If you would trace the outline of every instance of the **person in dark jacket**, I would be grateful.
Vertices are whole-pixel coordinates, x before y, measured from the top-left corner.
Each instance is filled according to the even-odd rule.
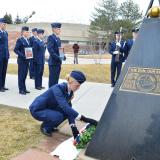
[[[4,18],[0,18],[0,92],[3,92],[9,89],[5,87],[5,82],[7,69],[9,56],[8,41],[8,33],[6,31],[6,23]]]
[[[61,69],[62,60],[60,56],[59,48],[61,48],[61,41],[59,37],[61,30],[61,23],[52,23],[51,25],[53,33],[53,34],[48,37],[47,42],[47,47],[49,54],[49,58],[48,62],[49,68],[49,87],[51,87],[56,84],[58,83]]]
[[[18,56],[17,60],[18,66],[18,80],[19,94],[26,95],[26,93],[31,93],[26,89],[26,85],[25,83],[27,76],[29,65],[29,60],[27,56],[26,58],[26,50],[31,48],[31,46],[28,38],[29,36],[29,27],[25,26],[23,26],[21,32],[21,37],[16,41],[16,45],[15,46],[14,51]]]
[[[126,60],[132,47],[134,43],[135,42],[138,35],[138,33],[139,29],[132,29],[132,39],[128,39],[126,45],[126,49],[125,58]]]
[[[35,88],[39,90],[44,89],[44,87],[42,85],[42,78],[44,69],[45,59],[45,51],[46,49],[45,44],[43,40],[44,30],[42,29],[38,29],[37,32],[38,35],[37,38],[38,39],[33,42],[33,57],[35,72]]]
[[[29,61],[29,73],[30,79],[34,79],[35,77],[35,70],[34,61],[35,60],[31,59]],[[33,47],[33,44],[36,39],[37,41],[37,28],[33,28],[32,31],[32,35],[29,39],[31,47]]]
[[[74,46],[71,48],[73,48],[74,56],[74,64],[78,64],[78,59],[79,45],[76,43],[72,45]]]
[[[52,133],[56,127],[57,127],[67,118],[70,125],[74,138],[76,138],[79,133],[79,132],[76,126],[75,121],[77,119],[93,125],[97,125],[97,121],[93,119],[88,118],[82,115],[81,115],[75,110],[72,107],[71,101],[73,97],[75,91],[78,90],[82,83],[85,82],[86,78],[84,74],[82,72],[74,70],[70,74],[67,78],[67,84],[66,82],[58,84],[55,85],[51,87],[45,92],[41,95],[36,98],[30,106],[29,108],[32,116],[36,119],[43,122],[42,123],[40,129],[41,127],[41,132],[46,135],[48,136],[52,136]]]

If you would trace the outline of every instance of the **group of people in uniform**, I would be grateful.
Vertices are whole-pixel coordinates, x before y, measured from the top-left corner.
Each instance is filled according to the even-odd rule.
[[[74,138],[75,138],[79,135],[79,131],[76,125],[75,120],[80,120],[84,122],[89,123],[96,126],[98,122],[94,119],[88,118],[83,115],[79,114],[76,110],[73,109],[71,101],[74,95],[74,92],[80,88],[81,84],[85,82],[86,78],[85,74],[80,71],[74,70],[66,77],[67,82],[65,82],[58,84],[59,77],[61,69],[62,60],[66,58],[60,56],[61,41],[59,37],[61,25],[61,23],[51,23],[53,34],[49,36],[47,40],[47,45],[43,40],[45,30],[35,28],[31,30],[33,35],[29,38],[29,27],[23,26],[21,30],[21,37],[17,39],[16,44],[14,50],[17,56],[18,70],[18,85],[20,94],[25,95],[31,92],[27,90],[25,81],[29,70],[31,79],[35,79],[35,88],[39,90],[43,89],[42,83],[42,79],[44,67],[45,53],[46,48],[48,49],[49,55],[48,63],[49,67],[49,89],[42,94],[35,98],[33,102],[29,107],[30,112],[33,117],[37,120],[42,122],[40,127],[40,131],[47,136],[52,136],[52,134],[56,129],[63,121],[67,119],[70,125]],[[5,80],[8,62],[9,57],[8,42],[8,34],[6,31],[6,23],[4,19],[0,17],[0,91],[3,92],[9,88],[5,88]],[[28,49],[30,54],[28,56]]]
[[[44,69],[45,57],[45,51],[47,47],[49,54],[48,64],[49,68],[49,89],[42,94],[35,98],[33,102],[29,107],[31,115],[37,120],[42,122],[40,128],[42,133],[48,136],[52,136],[52,134],[56,129],[63,121],[67,119],[70,125],[74,138],[75,138],[79,135],[79,131],[76,125],[75,121],[80,120],[84,122],[89,123],[96,126],[99,123],[95,120],[80,114],[74,109],[73,109],[71,101],[75,93],[86,80],[86,75],[82,72],[77,70],[73,70],[66,78],[67,82],[58,83],[63,58],[60,55],[61,41],[59,37],[61,30],[61,23],[51,23],[53,34],[49,36],[46,44],[43,40],[45,30],[35,28],[31,30],[33,35],[29,38],[29,27],[23,26],[21,30],[21,37],[17,39],[16,44],[14,50],[17,56],[18,70],[18,85],[20,94],[25,95],[31,92],[27,90],[25,81],[29,70],[31,79],[35,79],[35,89],[40,90],[44,88],[42,85],[42,78]],[[123,34],[120,32],[115,32],[115,40],[109,44],[109,52],[112,56],[111,65],[111,79],[112,87],[114,87],[122,68],[122,63],[125,61],[134,42],[135,41],[138,30],[132,30],[133,34],[133,39],[131,40],[124,41],[122,37]],[[4,19],[0,17],[0,93],[9,89],[5,87],[5,80],[8,62],[9,57],[8,42],[8,34],[6,31],[6,23]],[[27,50],[33,54],[27,55]]]
[[[132,46],[136,39],[138,34],[139,29],[132,29],[132,39],[124,40],[123,37],[123,32],[116,31],[115,34],[115,39],[114,41],[109,43],[109,52],[112,56],[111,63],[111,87],[114,87],[117,80],[121,72],[123,61],[124,63],[127,58],[132,47]]]
[[[60,55],[59,49],[61,48],[61,41],[59,37],[61,30],[61,23],[51,23],[53,34],[48,37],[47,42],[46,44],[44,41],[44,32],[46,32],[42,29],[33,28],[32,31],[32,36],[30,37],[29,27],[25,26],[23,26],[21,30],[21,34],[20,38],[17,39],[14,51],[17,56],[18,72],[18,82],[19,94],[24,95],[31,92],[27,90],[26,84],[26,80],[28,72],[29,71],[30,78],[35,80],[35,89],[40,90],[45,88],[42,85],[42,78],[44,69],[45,59],[45,52],[46,48],[47,48],[50,55],[49,56],[48,62],[49,70],[49,81],[48,86],[50,87],[58,83],[59,78],[61,69],[62,60],[65,60]],[[6,74],[8,63],[9,56],[8,41],[8,34],[6,30],[6,23],[4,18],[0,18],[0,92],[3,92],[9,89],[5,87],[5,82]],[[30,53],[29,55],[28,57],[28,53]]]

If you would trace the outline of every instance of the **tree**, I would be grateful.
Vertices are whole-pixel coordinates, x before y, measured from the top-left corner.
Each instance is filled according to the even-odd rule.
[[[117,0],[102,0],[102,4],[98,4],[100,5],[96,8],[95,9],[96,13],[93,14],[92,18],[93,20],[91,22],[91,27],[95,28],[94,27],[96,26],[99,27],[100,30],[108,30],[112,28],[112,23],[117,19],[118,11],[118,4]]]
[[[18,14],[17,15],[17,16],[14,22],[16,24],[21,24],[22,22],[22,21]]]
[[[7,15],[9,14],[6,13],[3,18],[4,18],[7,24],[12,24],[13,23],[11,14]]]
[[[141,21],[138,21],[142,19],[142,13],[140,10],[139,6],[132,0],[127,0],[118,6],[117,0],[102,0],[102,3],[97,6],[99,7],[95,8],[95,10],[96,13],[93,13],[90,28],[90,33],[92,36],[90,37],[98,37],[97,31],[101,30],[102,31],[106,31],[106,39],[110,39],[114,38],[112,36],[114,31],[119,31],[121,27],[126,33],[127,31],[130,32],[132,28],[136,26]]]
[[[123,19],[132,21],[134,23],[142,18],[142,12],[141,12],[139,7],[138,4],[134,3],[134,1],[132,0],[126,0],[125,2],[121,3],[120,7],[119,8],[119,13],[122,18]]]

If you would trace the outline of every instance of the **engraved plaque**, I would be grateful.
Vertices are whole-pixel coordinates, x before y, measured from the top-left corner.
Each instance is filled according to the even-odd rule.
[[[148,68],[144,68],[130,67],[129,66],[128,71],[124,79],[120,88],[120,90],[127,91],[138,92],[142,93],[153,94],[160,95],[160,69]]]

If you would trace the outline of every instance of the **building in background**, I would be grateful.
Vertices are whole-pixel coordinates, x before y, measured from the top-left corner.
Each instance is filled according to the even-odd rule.
[[[63,23],[62,26],[62,32],[60,37],[62,41],[62,45],[64,46],[65,50],[65,52],[69,53],[73,53],[72,46],[77,41],[81,48],[82,49],[89,44],[89,34],[88,29],[89,31],[89,25],[79,24],[75,24]],[[17,40],[21,33],[19,32],[21,27],[25,24],[20,24],[18,25],[8,25],[9,41],[9,48],[12,52],[15,45],[16,40]],[[47,36],[51,34],[52,33],[50,25],[50,23],[27,23],[27,27],[28,26],[31,28],[29,29],[36,28],[42,28],[44,29],[46,34],[46,38],[47,40]]]

